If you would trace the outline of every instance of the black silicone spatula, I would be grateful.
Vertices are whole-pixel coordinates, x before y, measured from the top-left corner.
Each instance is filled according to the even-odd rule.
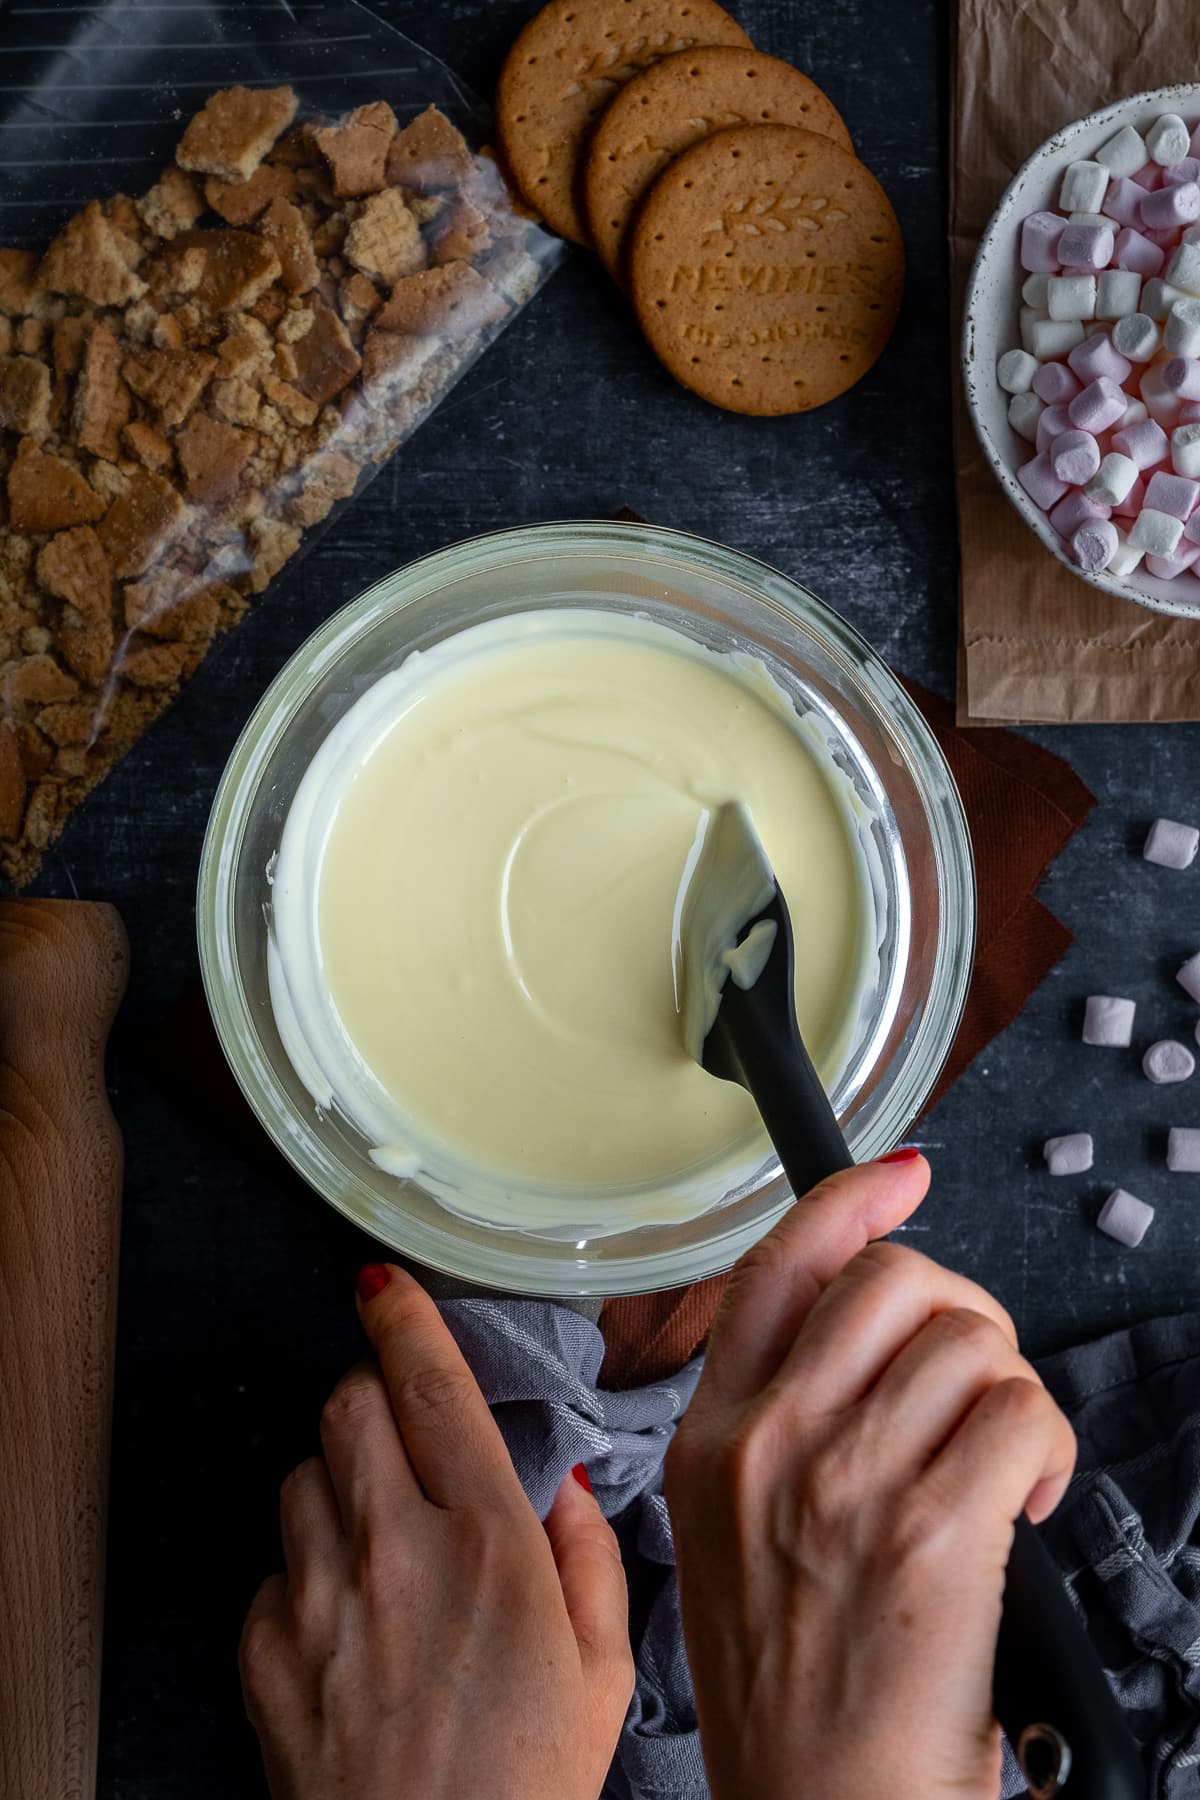
[[[853,1163],[844,1136],[801,1037],[794,1005],[794,944],[788,910],[746,807],[733,802],[711,813],[678,910],[677,979],[687,1048],[710,1074],[745,1086],[756,1103],[794,1195]],[[1016,1520],[996,1653],[993,1705],[1035,1800],[1145,1800],[1147,1784],[1138,1754],[1096,1654],[1066,1595],[1059,1572],[1026,1515]]]

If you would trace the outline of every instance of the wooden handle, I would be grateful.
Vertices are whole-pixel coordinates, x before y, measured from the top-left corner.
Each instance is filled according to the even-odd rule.
[[[124,926],[111,906],[32,900],[0,902],[0,1513],[0,1793],[26,1800],[74,1800],[94,1796],[102,1631],[106,1493],[116,1308],[122,1143],[104,1088],[104,1046],[126,983],[128,955]]]

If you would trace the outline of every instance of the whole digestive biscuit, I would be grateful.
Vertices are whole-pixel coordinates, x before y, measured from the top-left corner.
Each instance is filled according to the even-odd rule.
[[[713,0],[552,0],[526,25],[507,54],[497,89],[496,120],[501,149],[524,198],[557,231],[576,242],[587,243],[587,227],[578,202],[578,184],[590,129],[621,86],[660,57],[709,43],[751,48],[746,32]]]
[[[630,236],[630,286],[640,324],[655,353],[684,385],[727,410],[763,415],[799,412],[824,404],[851,387],[880,356],[894,327],[903,288],[903,247],[896,216],[878,183],[852,155],[816,133],[780,125],[761,125],[722,131],[681,154],[653,184]]]
[[[851,138],[836,108],[810,78],[786,63],[753,50],[724,46],[704,46],[662,58],[625,84],[602,115],[590,141],[584,172],[583,191],[591,242],[612,275],[619,276],[623,244],[630,221],[652,183],[674,157],[715,132],[741,124],[780,123],[815,131],[853,154]]]

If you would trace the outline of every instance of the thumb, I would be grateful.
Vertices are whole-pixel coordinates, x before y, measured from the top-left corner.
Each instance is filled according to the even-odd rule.
[[[577,1642],[585,1678],[603,1685],[610,1694],[623,1687],[626,1704],[633,1687],[633,1663],[629,1639],[627,1587],[617,1540],[592,1494],[582,1464],[561,1483],[544,1525],[559,1576],[564,1602]]]

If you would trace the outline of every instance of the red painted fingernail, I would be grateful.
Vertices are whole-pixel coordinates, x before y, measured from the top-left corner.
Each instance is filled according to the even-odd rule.
[[[356,1291],[359,1300],[365,1304],[378,1295],[389,1284],[390,1274],[389,1266],[379,1263],[370,1263],[360,1268],[356,1278]]]
[[[917,1146],[905,1146],[894,1150],[877,1159],[882,1164],[899,1164],[908,1163],[920,1157],[922,1153]]]
[[[585,1465],[580,1463],[572,1467],[571,1474],[576,1481],[587,1493],[592,1494],[592,1489]]]

